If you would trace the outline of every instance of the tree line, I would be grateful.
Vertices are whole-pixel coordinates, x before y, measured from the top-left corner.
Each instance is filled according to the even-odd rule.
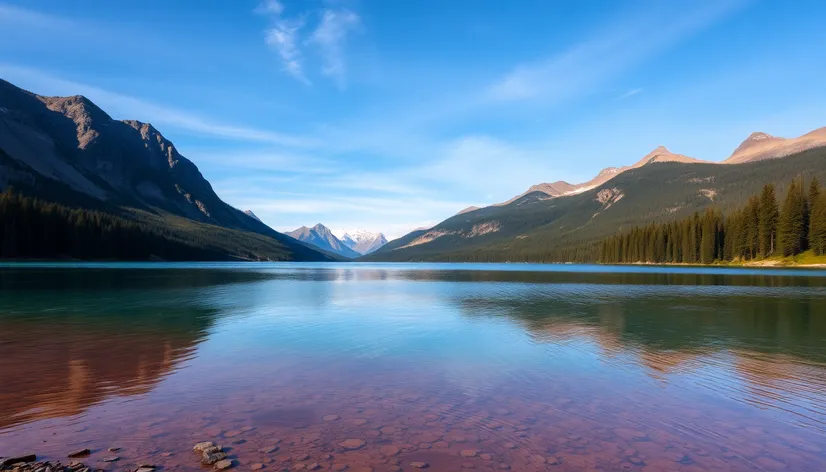
[[[636,227],[605,239],[599,245],[598,261],[602,263],[669,263],[708,264],[720,262],[757,260],[777,256],[793,256],[811,249],[816,256],[826,254],[826,192],[822,192],[816,177],[806,186],[801,177],[792,181],[781,207],[778,203],[773,184],[765,185],[760,193],[749,198],[745,206],[726,215],[712,207],[681,220]]]
[[[22,195],[9,186],[0,196],[0,259],[53,259],[72,258],[88,260],[101,259],[132,260],[146,260],[156,257],[168,260],[196,260],[227,259],[226,255],[221,254],[209,247],[186,243],[177,239],[175,235],[166,229],[147,225],[112,214],[94,210],[72,208]]]

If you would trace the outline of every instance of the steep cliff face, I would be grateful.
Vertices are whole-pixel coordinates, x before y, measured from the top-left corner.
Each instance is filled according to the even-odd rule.
[[[132,218],[141,218],[144,223],[179,232],[177,238],[201,244],[206,240],[220,241],[218,250],[231,252],[232,257],[327,260],[331,257],[273,230],[254,217],[232,207],[221,200],[193,162],[181,155],[173,144],[150,124],[134,120],[115,120],[84,96],[50,97],[36,95],[0,79],[0,191],[14,185],[28,195],[74,207],[91,208]],[[241,247],[266,248],[265,254],[236,254]],[[243,232],[223,232],[218,236],[215,226]],[[186,220],[214,226],[191,226]],[[187,219],[170,223],[177,216]],[[249,243],[245,245],[238,242],[243,239]],[[262,235],[270,240],[259,239]]]
[[[12,184],[17,181],[39,187],[49,184],[42,179],[55,180],[76,191],[97,199],[116,203],[159,208],[184,217],[228,227],[255,230],[261,229],[261,223],[224,203],[215,193],[196,165],[181,155],[172,143],[150,124],[134,120],[115,120],[84,96],[46,97],[33,94],[4,81],[0,81],[0,149],[15,162],[2,164],[6,167],[0,185]]]

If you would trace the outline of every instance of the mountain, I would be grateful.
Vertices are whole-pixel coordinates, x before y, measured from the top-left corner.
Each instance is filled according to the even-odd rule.
[[[639,168],[648,164],[668,162],[698,163],[703,161],[679,154],[673,153],[663,146],[659,146],[634,164],[617,168],[611,167],[603,169],[592,179],[586,182],[574,185],[564,181],[559,181],[552,183],[544,183],[531,186],[527,191],[509,200],[497,205],[507,205],[525,196],[536,192],[551,197],[557,197],[577,194],[592,189],[601,185],[622,173],[629,170]]]
[[[389,242],[382,233],[377,233],[359,229],[355,230],[347,230],[339,229],[335,233],[343,243],[348,247],[362,255],[369,254],[379,249]]]
[[[362,255],[346,245],[335,236],[332,231],[320,223],[311,228],[304,226],[286,234],[296,239],[305,243],[310,244],[323,250],[337,254],[347,258],[356,258]]]
[[[759,193],[764,184],[773,183],[778,187],[778,198],[781,202],[786,188],[793,178],[802,176],[808,180],[815,176],[822,182],[826,181],[826,147],[817,147],[778,159],[766,159],[730,165],[698,161],[669,153],[659,148],[631,166],[600,174],[611,176],[599,183],[599,177],[564,195],[552,196],[542,191],[527,193],[507,204],[495,205],[451,217],[426,231],[416,231],[404,236],[365,258],[369,261],[536,261],[546,262],[580,260],[591,256],[598,241],[623,229],[659,221],[669,221],[685,217],[711,206],[724,212],[740,208],[750,196]]]
[[[734,164],[783,157],[810,149],[826,146],[826,127],[813,131],[797,138],[786,139],[759,132],[752,133],[723,163]]]
[[[261,222],[261,220],[254,214],[252,210],[245,210],[243,213],[257,221]]]
[[[324,254],[281,234],[222,201],[194,164],[179,153],[175,146],[150,124],[132,120],[115,120],[84,96],[50,97],[36,95],[0,79],[0,191],[12,185],[22,195],[56,203],[71,208],[102,212],[127,224],[139,224],[147,230],[188,247],[200,249],[203,258],[298,260],[329,260],[331,256]]]
[[[466,208],[465,208],[457,213],[457,215],[462,215],[460,214],[471,212],[480,209],[480,207],[474,206],[470,206]]]

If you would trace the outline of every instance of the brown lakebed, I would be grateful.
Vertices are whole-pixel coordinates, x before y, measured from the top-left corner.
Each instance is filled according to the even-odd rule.
[[[0,457],[36,453],[39,460],[70,462],[67,454],[89,448],[81,462],[94,469],[133,471],[149,463],[161,470],[209,470],[191,448],[206,440],[222,446],[235,470],[390,470],[665,471],[817,470],[826,460],[826,280],[821,272],[608,268],[466,265],[257,264],[253,265],[129,265],[68,267],[12,266],[0,270]]]

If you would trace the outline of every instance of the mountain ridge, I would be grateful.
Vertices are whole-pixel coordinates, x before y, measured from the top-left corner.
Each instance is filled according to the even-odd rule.
[[[326,260],[330,257],[273,230],[261,222],[223,202],[193,162],[181,155],[175,146],[150,124],[136,120],[116,120],[85,96],[53,97],[36,95],[0,78],[0,190],[13,186],[31,196],[74,207],[91,208],[157,226],[176,222],[174,227],[166,228],[190,244],[203,244],[197,241],[213,238],[211,227],[258,234],[272,240],[268,241],[242,234],[236,236],[250,245],[238,244],[228,241],[214,241],[228,257]],[[266,253],[249,253],[252,248],[265,246]],[[177,218],[192,221],[187,224]]]
[[[379,249],[388,243],[387,239],[382,232],[373,232],[361,229],[351,230],[337,229],[334,233],[345,245],[361,255],[367,255]]]
[[[332,231],[320,222],[311,228],[303,226],[293,231],[286,233],[287,235],[305,243],[310,244],[323,250],[337,254],[347,258],[353,259],[362,255],[346,245],[334,235]]]
[[[594,237],[605,237],[630,224],[638,226],[651,222],[683,216],[710,206],[742,205],[738,198],[746,198],[759,192],[764,183],[773,183],[780,189],[792,179],[801,175],[826,181],[826,146],[817,146],[779,159],[757,159],[742,163],[702,162],[658,148],[627,168],[605,169],[599,173],[608,177],[592,186],[584,184],[581,191],[553,197],[540,191],[527,192],[503,204],[493,205],[451,217],[425,231],[414,231],[396,240],[366,259],[380,261],[497,261],[515,260],[547,262],[565,260],[565,255],[577,250],[589,252],[592,248],[585,248]],[[809,142],[825,134],[826,127],[804,135]]]

